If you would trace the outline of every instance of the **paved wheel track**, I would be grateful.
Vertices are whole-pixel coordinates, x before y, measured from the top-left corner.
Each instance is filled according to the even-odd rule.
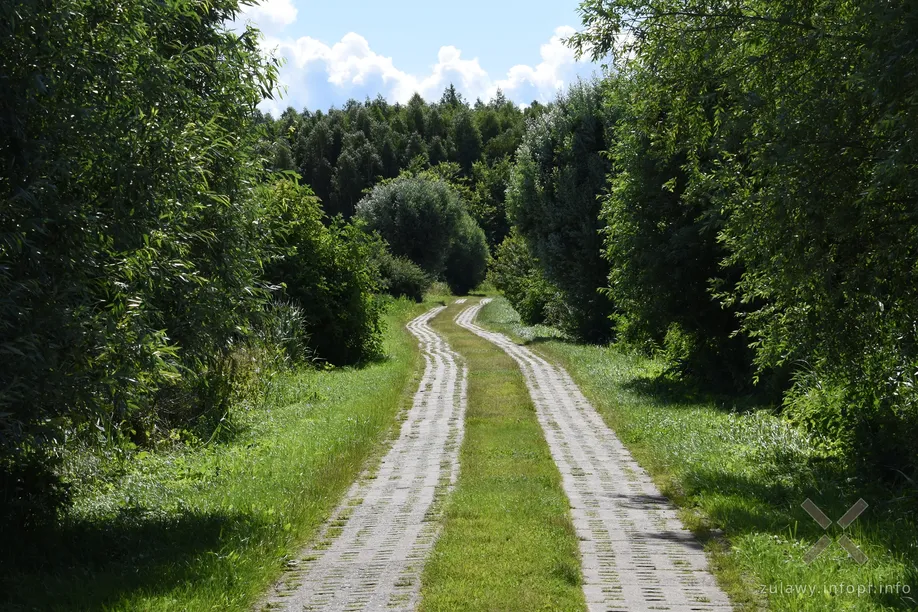
[[[652,610],[684,611],[731,610],[731,605],[708,570],[706,557],[701,546],[680,522],[672,505],[658,491],[644,470],[638,465],[563,369],[546,361],[527,348],[516,344],[504,335],[486,330],[473,323],[478,313],[489,299],[462,311],[455,320],[459,325],[500,347],[520,365],[553,457],[562,475],[564,489],[570,501],[574,525],[580,540],[585,595],[589,611],[638,612]]]
[[[376,474],[364,474],[350,489],[343,502],[322,529],[316,543],[307,550],[294,569],[287,573],[265,609],[338,611],[347,610],[410,610],[416,607],[423,564],[440,528],[443,498],[453,486],[458,475],[458,452],[462,442],[468,371],[461,359],[429,325],[429,321],[446,308],[441,306],[433,309],[410,322],[407,327],[419,340],[425,361],[425,370],[413,403],[401,428],[400,435],[383,459]]]

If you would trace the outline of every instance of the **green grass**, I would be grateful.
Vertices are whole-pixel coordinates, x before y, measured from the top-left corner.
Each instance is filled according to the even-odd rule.
[[[411,399],[420,365],[416,341],[403,324],[430,306],[399,301],[387,315],[387,360],[360,369],[310,370],[288,375],[275,386],[275,397],[247,416],[250,425],[230,442],[134,455],[117,478],[100,479],[83,490],[72,512],[58,530],[46,532],[11,561],[8,549],[0,555],[0,610],[248,610],[280,575],[286,560],[308,542],[370,457],[380,454],[401,406]],[[91,456],[77,469],[93,470]]]
[[[446,507],[444,527],[423,573],[421,610],[491,610],[531,612],[541,610],[584,610],[577,539],[569,514],[569,505],[561,487],[561,478],[549,452],[519,368],[502,350],[454,324],[455,314],[475,302],[471,299],[466,305],[452,306],[433,320],[433,327],[446,337],[454,349],[466,358],[469,371],[469,391],[465,438],[460,453],[460,477]]]
[[[548,358],[565,366],[612,428],[666,494],[682,508],[683,519],[706,543],[713,556],[717,576],[742,610],[766,605],[774,611],[897,610],[918,608],[918,496],[914,489],[893,491],[857,475],[840,460],[824,456],[804,433],[791,427],[768,409],[749,409],[749,398],[708,397],[663,377],[664,364],[611,347],[577,345],[524,326],[505,300],[498,299],[482,311],[480,320],[488,326],[517,337]],[[824,532],[799,506],[809,497],[834,521],[861,497],[871,506],[845,533],[870,557],[863,567],[852,561],[836,542],[809,566],[802,557]],[[834,524],[827,533],[836,540],[843,532]]]

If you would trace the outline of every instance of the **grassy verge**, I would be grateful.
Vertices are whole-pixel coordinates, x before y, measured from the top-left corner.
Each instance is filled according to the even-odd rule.
[[[569,505],[561,487],[561,477],[552,460],[520,372],[515,363],[498,348],[454,324],[453,318],[464,306],[451,306],[434,320],[433,325],[467,361],[469,372],[469,394],[465,436],[460,456],[461,470],[457,486],[449,499],[443,531],[426,566],[422,581],[422,610],[517,610],[525,612],[540,610],[582,610],[585,606],[580,585],[579,556],[576,537],[569,515]]]
[[[737,410],[737,406],[749,406],[748,398],[705,397],[662,377],[663,363],[612,348],[571,344],[519,324],[519,317],[502,298],[483,309],[480,321],[530,344],[543,355],[565,366],[608,423],[663,490],[681,507],[684,521],[708,543],[719,579],[742,610],[766,606],[775,611],[876,610],[917,609],[918,599],[918,527],[916,491],[892,491],[860,477],[839,460],[821,455],[810,439],[765,409]],[[844,533],[836,524],[824,531],[800,506],[809,497],[834,521],[840,518],[861,497],[871,505]],[[870,559],[860,566],[836,542],[845,533]],[[825,533],[835,541],[814,562],[807,564],[803,555]]]
[[[281,573],[284,560],[310,539],[373,452],[378,452],[403,403],[410,400],[419,364],[416,341],[403,324],[430,306],[399,301],[387,313],[387,360],[363,368],[296,372],[276,385],[277,396],[250,416],[251,426],[227,443],[135,455],[117,479],[104,481],[82,494],[71,514],[57,532],[47,532],[12,562],[7,555],[0,572],[0,607],[4,610],[247,610]]]

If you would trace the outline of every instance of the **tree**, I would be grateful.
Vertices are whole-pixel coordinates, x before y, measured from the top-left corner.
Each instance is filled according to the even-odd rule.
[[[349,219],[353,214],[356,204],[362,196],[363,190],[371,185],[383,169],[382,161],[373,146],[367,139],[363,132],[354,132],[345,136],[343,144],[342,152],[338,159],[338,163],[333,181],[334,194],[333,205],[326,208],[331,215],[340,214]]]
[[[469,202],[469,211],[472,216],[485,232],[489,246],[494,248],[501,243],[509,232],[509,222],[507,216],[505,203],[507,186],[510,180],[512,164],[509,158],[503,158],[490,165],[482,161],[474,162],[471,180],[473,189]]]
[[[66,497],[51,469],[51,460],[65,428],[100,427],[113,436],[130,435],[143,441],[170,392],[180,387],[188,393],[189,410],[225,413],[217,367],[265,300],[259,285],[259,239],[250,188],[263,164],[255,157],[258,135],[255,106],[273,90],[277,67],[262,60],[254,30],[239,33],[226,29],[240,11],[236,0],[217,0],[204,4],[127,0],[117,3],[64,0],[52,3],[14,3],[0,23],[3,89],[0,95],[0,377],[0,483],[4,517],[27,524],[50,518]]]
[[[547,323],[564,326],[564,321],[557,317],[559,308],[555,307],[562,301],[558,291],[545,278],[537,261],[532,255],[526,243],[518,233],[512,231],[496,249],[489,273],[490,278],[496,288],[504,295],[519,314],[523,322],[528,325]]]
[[[449,109],[457,109],[464,106],[467,107],[467,104],[461,95],[452,83],[444,90],[444,92],[441,97],[440,105]]]
[[[575,329],[571,330],[578,337],[591,341],[602,341],[609,338],[611,305],[598,291],[606,284],[608,266],[601,256],[601,230],[599,195],[604,189],[610,165],[603,153],[609,148],[609,132],[614,119],[605,112],[599,84],[581,82],[571,87],[568,93],[560,97],[551,111],[530,123],[522,145],[518,151],[507,191],[507,208],[512,224],[516,226],[544,271],[546,278],[561,290],[572,312]]]
[[[470,112],[464,109],[456,115],[454,125],[453,140],[455,147],[455,154],[451,161],[455,161],[459,163],[465,175],[470,177],[473,164],[481,157],[482,145],[481,136]]]
[[[407,257],[433,277],[438,277],[445,270],[450,248],[464,212],[464,207],[456,191],[443,180],[421,175],[423,176],[404,176],[376,186],[357,206],[357,216],[369,231],[376,231],[387,241],[393,255]]]
[[[333,190],[333,179],[338,157],[335,151],[335,138],[329,119],[320,119],[308,136],[301,150],[303,156],[300,161],[300,173],[306,183],[310,185],[316,194],[323,202],[330,203]]]
[[[761,368],[803,365],[786,405],[791,413],[802,407],[802,420],[890,474],[918,470],[918,455],[913,441],[918,431],[918,398],[915,394],[918,351],[913,322],[918,318],[916,251],[918,180],[913,170],[918,148],[913,135],[918,127],[918,84],[907,76],[918,68],[917,17],[909,3],[798,2],[790,0],[738,4],[712,0],[690,3],[668,0],[644,2],[588,0],[581,5],[587,30],[573,41],[600,56],[610,55],[643,92],[642,105],[669,103],[667,114],[645,129],[666,148],[686,147],[687,191],[709,191],[725,217],[719,239],[728,252],[724,263],[743,267],[740,281],[720,294],[725,304],[748,307],[741,325],[752,339]],[[719,152],[704,170],[703,154]]]
[[[428,152],[429,166],[435,166],[448,160],[448,153],[443,141],[440,137],[437,136],[432,139]]]
[[[405,109],[405,123],[408,131],[417,133],[422,139],[426,134],[426,104],[423,99],[419,94],[415,93],[410,99]]]
[[[285,140],[282,139],[275,143],[274,150],[274,158],[272,164],[272,169],[280,171],[293,171],[295,168],[293,155],[289,146]]]
[[[720,387],[743,388],[752,385],[752,356],[746,335],[741,333],[737,308],[725,308],[714,294],[735,286],[742,271],[736,266],[723,266],[727,251],[717,237],[724,221],[708,192],[687,192],[686,150],[669,151],[654,141],[644,126],[652,125],[667,110],[652,106],[643,111],[650,114],[642,117],[640,104],[634,102],[644,91],[625,79],[608,81],[609,101],[621,116],[611,154],[615,165],[609,181],[609,194],[603,197],[604,245],[610,271],[608,293],[617,310],[613,316],[620,338],[637,345],[666,351],[667,358],[684,374]]]
[[[264,273],[267,280],[282,287],[283,296],[302,308],[306,319],[305,332],[317,356],[339,365],[353,364],[377,357],[381,351],[382,331],[379,304],[374,296],[377,286],[371,257],[376,247],[367,236],[353,227],[334,221],[327,226],[322,222],[324,215],[317,199],[308,187],[298,186],[294,180],[282,180],[260,188],[261,221],[268,235],[270,259],[266,262]]]
[[[488,257],[488,248],[484,232],[469,215],[464,214],[460,219],[457,229],[448,253],[444,277],[452,292],[456,295],[465,295],[484,281],[487,273]]]

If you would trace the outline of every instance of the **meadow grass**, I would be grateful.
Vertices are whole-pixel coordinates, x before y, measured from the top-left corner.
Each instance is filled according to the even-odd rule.
[[[543,610],[584,610],[578,544],[569,513],[569,504],[561,486],[561,477],[553,461],[518,366],[501,349],[458,326],[453,319],[467,305],[451,306],[433,320],[433,326],[466,360],[469,373],[469,389],[465,436],[461,450],[459,480],[446,505],[444,526],[422,576],[421,611],[461,611],[492,610],[529,612]]]
[[[897,610],[918,608],[918,496],[914,490],[893,490],[858,474],[837,457],[826,456],[806,434],[788,425],[768,407],[755,407],[749,398],[714,397],[666,378],[664,363],[612,347],[588,346],[567,342],[552,330],[526,327],[502,297],[483,309],[479,319],[482,324],[515,337],[549,359],[565,367],[606,421],[664,492],[680,507],[683,520],[707,544],[717,576],[740,610],[767,607],[774,611]],[[800,506],[809,497],[835,522],[861,497],[871,506],[844,532],[835,524],[825,532]],[[836,542],[845,533],[870,559],[860,566]],[[811,546],[825,533],[833,539],[832,545],[809,565],[803,558]]]
[[[380,456],[401,408],[411,402],[420,365],[416,339],[404,328],[407,321],[432,305],[397,301],[387,313],[386,352],[389,358],[362,368],[303,370],[283,376],[264,405],[246,416],[247,426],[229,442],[134,454],[117,478],[95,479],[82,491],[72,511],[60,527],[30,540],[28,549],[0,552],[0,610],[248,610],[282,573],[285,562],[310,540],[371,456]],[[93,458],[85,457],[87,471]]]

